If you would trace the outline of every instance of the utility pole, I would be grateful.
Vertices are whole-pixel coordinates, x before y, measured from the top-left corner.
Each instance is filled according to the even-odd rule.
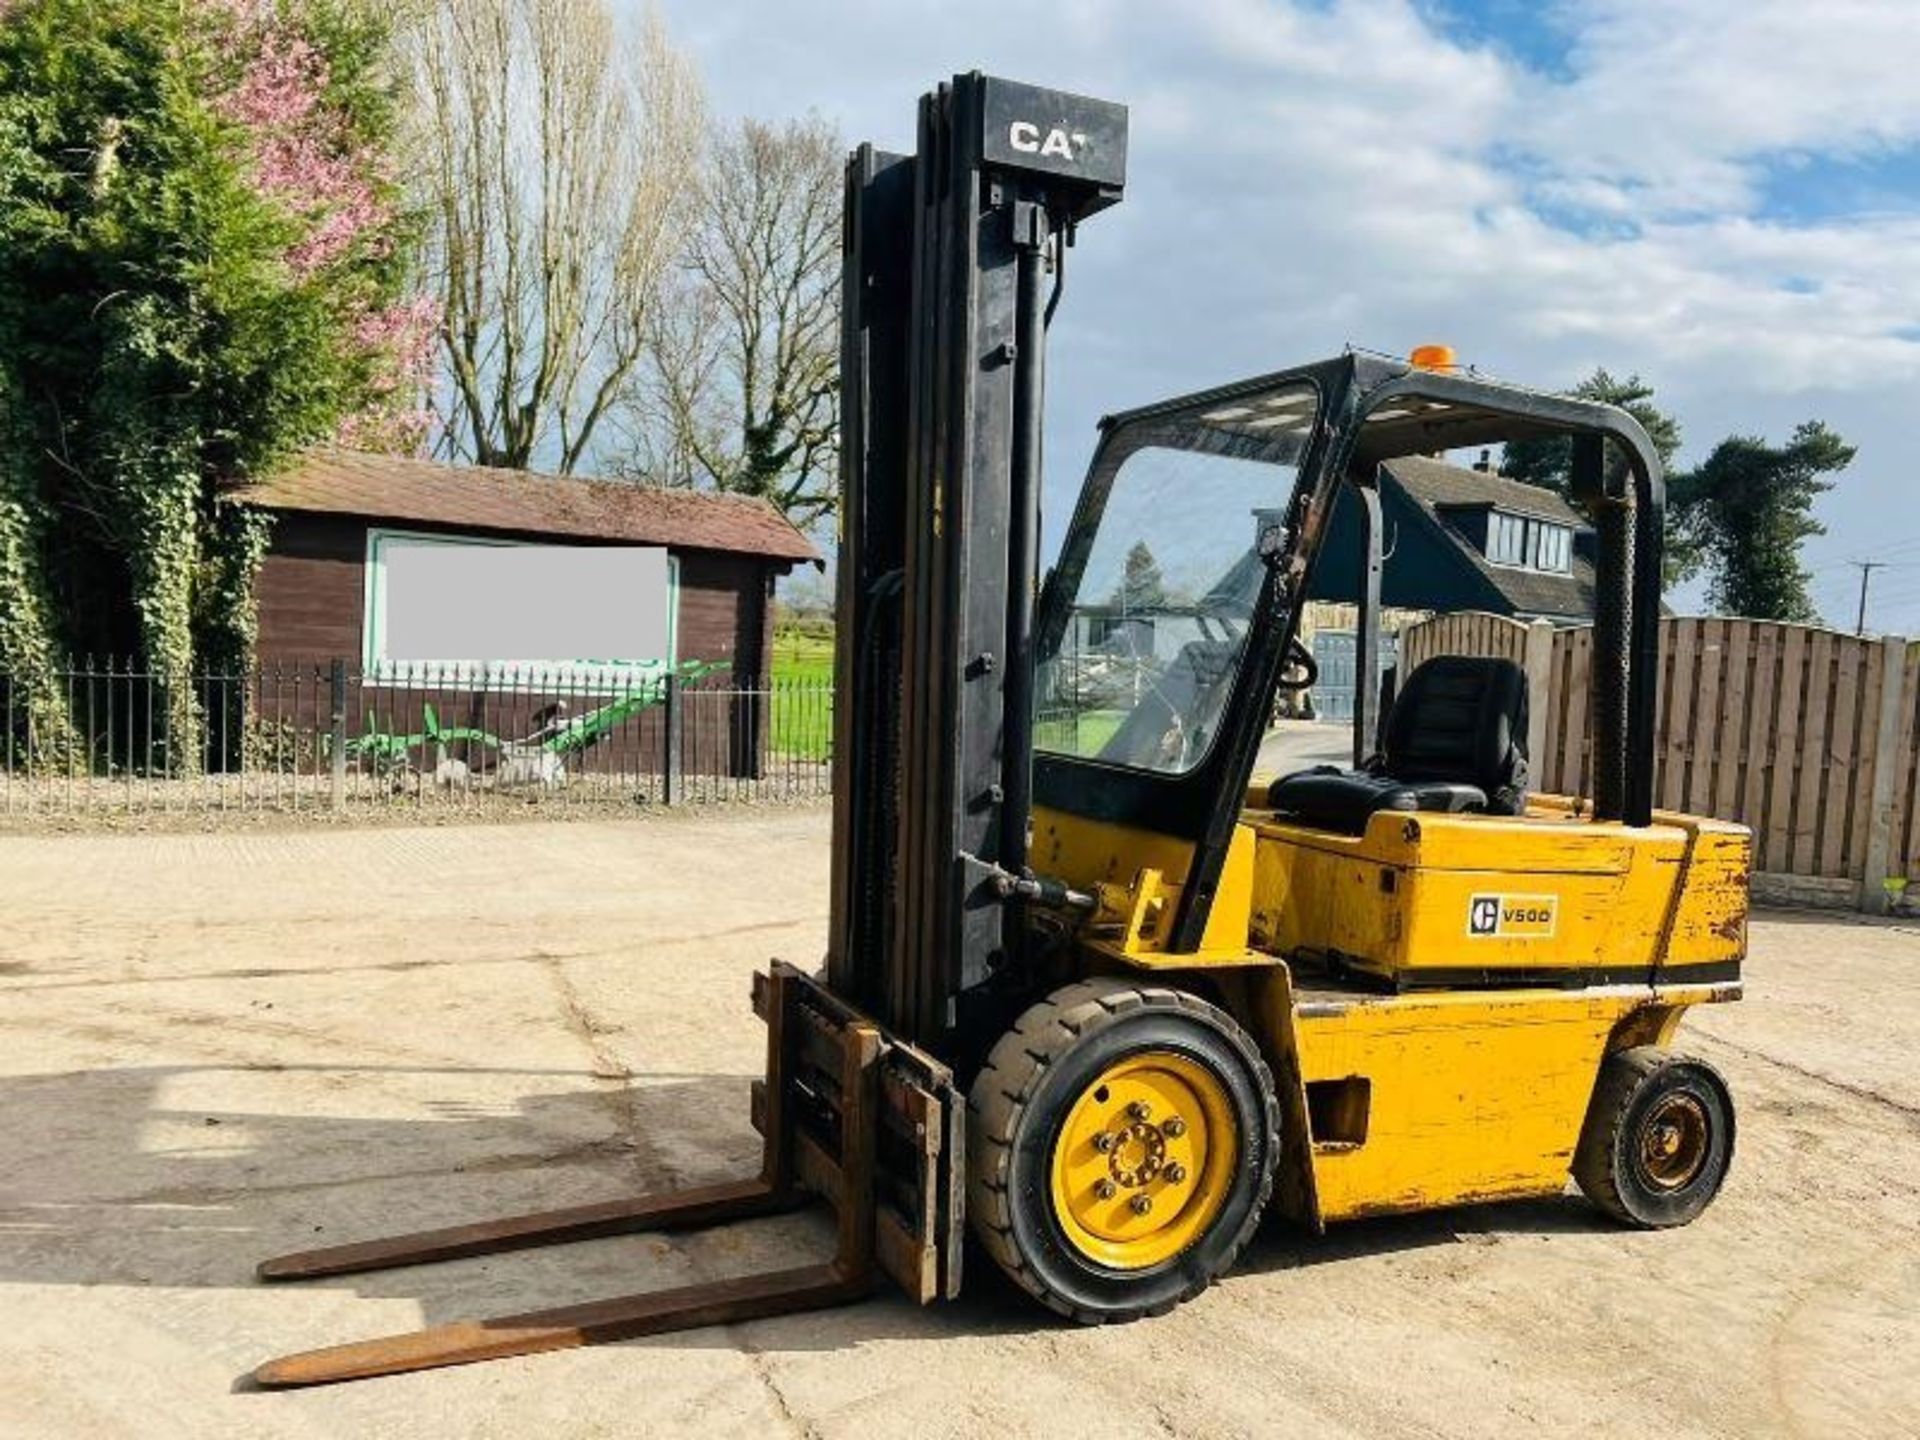
[[[1886,567],[1889,562],[1855,561],[1850,563],[1861,571],[1861,579],[1856,634],[1864,636],[1866,628],[1867,605],[1870,576],[1873,570]]]

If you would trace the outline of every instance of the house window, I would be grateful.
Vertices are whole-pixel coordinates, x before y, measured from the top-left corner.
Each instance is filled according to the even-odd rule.
[[[1533,549],[1533,566],[1538,570],[1555,573],[1567,573],[1570,568],[1571,533],[1570,527],[1534,520],[1531,524]]]
[[[1569,573],[1571,557],[1571,528],[1561,524],[1494,511],[1489,515],[1485,554],[1492,563],[1553,573]]]
[[[1493,563],[1518,566],[1526,563],[1526,521],[1520,517],[1495,511],[1490,517],[1488,534],[1487,555]]]
[[[617,687],[662,674],[677,662],[678,561],[662,548],[606,545],[558,546],[372,529],[368,531],[362,661],[368,680],[390,684],[497,684],[558,683]]]

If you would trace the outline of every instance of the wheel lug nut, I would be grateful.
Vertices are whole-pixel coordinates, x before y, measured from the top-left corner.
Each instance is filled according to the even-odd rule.
[[[1129,1201],[1129,1206],[1133,1213],[1144,1216],[1152,1210],[1152,1202],[1149,1196],[1143,1195],[1136,1195]]]
[[[1114,1148],[1115,1138],[1112,1133],[1103,1131],[1096,1135],[1093,1140],[1094,1148],[1101,1153],[1108,1153]]]
[[[1186,1123],[1177,1115],[1168,1118],[1161,1127],[1163,1134],[1170,1138],[1178,1138],[1186,1132]]]
[[[1134,1120],[1143,1122],[1149,1119],[1151,1114],[1151,1106],[1145,1101],[1135,1101],[1129,1105],[1128,1112]]]
[[[1184,1182],[1188,1176],[1185,1166],[1177,1162],[1166,1166],[1163,1173],[1168,1182],[1176,1185]]]
[[[1117,1187],[1111,1179],[1101,1179],[1094,1187],[1097,1198],[1104,1200],[1111,1200],[1117,1192]]]

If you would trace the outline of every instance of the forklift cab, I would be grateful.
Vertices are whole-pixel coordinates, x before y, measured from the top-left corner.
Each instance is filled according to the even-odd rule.
[[[1099,897],[1087,942],[1126,963],[1221,966],[1271,957],[1330,976],[1362,978],[1395,990],[1471,984],[1582,984],[1651,977],[1731,978],[1743,936],[1705,897],[1745,863],[1743,833],[1714,821],[1653,813],[1652,797],[1663,494],[1659,460],[1642,428],[1619,409],[1534,392],[1446,369],[1353,354],[1110,417],[1040,607],[1035,735],[1035,867]],[[1383,559],[1378,471],[1388,461],[1557,434],[1572,441],[1574,497],[1596,529],[1591,794],[1538,795],[1529,788],[1527,678],[1510,660],[1438,656],[1407,677],[1383,725],[1371,684],[1356,686],[1352,768],[1323,766],[1253,781],[1279,692],[1315,682],[1314,659],[1299,641],[1300,617],[1322,564],[1358,573],[1356,674],[1376,673]],[[1359,514],[1358,557],[1327,555],[1331,516],[1343,501]],[[1614,925],[1620,905],[1647,907],[1649,925]],[[1670,912],[1679,923],[1669,944],[1657,917]]]

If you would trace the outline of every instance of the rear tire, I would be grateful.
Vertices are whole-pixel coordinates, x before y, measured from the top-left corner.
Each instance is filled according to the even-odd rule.
[[[1277,1106],[1271,1074],[1250,1037],[1225,1012],[1183,991],[1114,979],[1095,979],[1064,988],[1026,1010],[996,1045],[970,1091],[968,1210],[983,1248],[1015,1282],[1056,1311],[1083,1323],[1108,1323],[1163,1313],[1204,1290],[1238,1256],[1269,1199],[1279,1147]]]
[[[1640,1047],[1615,1053],[1604,1061],[1574,1161],[1573,1174],[1583,1193],[1600,1209],[1622,1223],[1644,1229],[1676,1227],[1693,1221],[1716,1196],[1731,1165],[1735,1136],[1734,1106],[1727,1084],[1711,1064],[1651,1047]]]

